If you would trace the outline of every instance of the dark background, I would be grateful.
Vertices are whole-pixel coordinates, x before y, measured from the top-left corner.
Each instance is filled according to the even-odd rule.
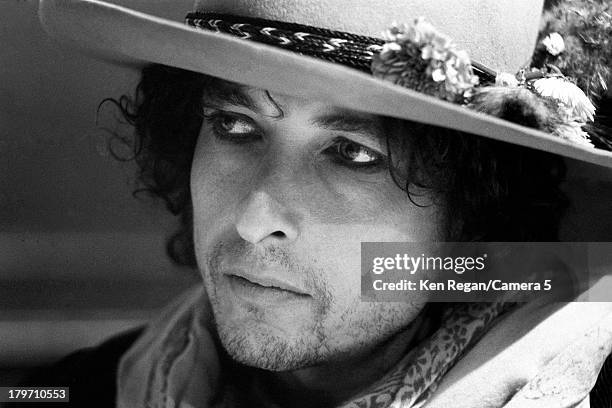
[[[175,220],[167,214],[160,204],[147,199],[137,200],[131,196],[135,186],[133,162],[122,163],[111,156],[107,148],[109,133],[101,128],[114,126],[114,111],[108,106],[101,110],[99,128],[95,126],[97,106],[103,98],[120,95],[132,89],[138,78],[138,72],[94,60],[59,45],[45,35],[37,21],[37,1],[0,0],[0,386],[12,383],[25,367],[50,361],[76,348],[95,344],[114,333],[142,323],[195,279],[193,274],[173,267],[165,256],[164,239],[175,225]],[[161,2],[153,0],[139,1],[154,10]],[[174,1],[181,16],[186,8]]]

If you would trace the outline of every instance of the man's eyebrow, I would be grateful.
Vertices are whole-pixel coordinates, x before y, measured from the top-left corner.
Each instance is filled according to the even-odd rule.
[[[203,98],[203,102],[204,106],[215,107],[219,108],[224,105],[230,105],[243,107],[259,114],[263,114],[267,109],[253,99],[247,90],[251,87],[220,80],[208,87],[207,91]],[[284,117],[284,112],[268,91],[264,91],[267,104],[271,105],[278,113],[271,116],[275,118],[280,118]]]
[[[204,105],[217,105],[226,104],[244,107],[251,110],[258,112],[260,109],[251,97],[246,91],[245,87],[241,85],[223,82],[220,81],[212,86],[208,87],[205,92],[203,97]]]
[[[363,116],[352,112],[341,111],[322,115],[311,120],[311,124],[325,129],[334,131],[355,132],[373,136],[379,140],[383,140],[384,131],[383,130],[382,121],[376,117]]]

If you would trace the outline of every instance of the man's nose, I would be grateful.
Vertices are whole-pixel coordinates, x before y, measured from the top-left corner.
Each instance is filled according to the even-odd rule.
[[[240,236],[245,240],[253,244],[278,243],[291,241],[297,238],[299,232],[298,227],[298,218],[292,210],[282,203],[269,192],[261,189],[257,189],[250,192],[241,203],[236,223],[236,229]]]

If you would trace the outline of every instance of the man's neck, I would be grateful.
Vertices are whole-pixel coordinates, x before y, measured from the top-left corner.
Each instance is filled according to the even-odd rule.
[[[360,394],[381,378],[401,360],[414,345],[416,340],[420,340],[423,336],[424,331],[430,332],[429,324],[424,324],[423,312],[418,318],[405,329],[378,346],[373,350],[343,359],[338,359],[325,364],[293,371],[281,372],[259,371],[255,373],[258,392],[282,407],[308,408],[313,407],[332,407]]]

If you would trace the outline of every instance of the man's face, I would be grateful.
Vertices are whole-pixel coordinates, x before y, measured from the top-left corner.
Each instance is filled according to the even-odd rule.
[[[211,303],[220,339],[230,355],[240,363],[271,370],[289,370],[362,356],[408,326],[428,301],[424,294],[414,294],[404,303],[360,302],[360,243],[366,241],[431,241],[440,239],[438,210],[436,206],[421,207],[415,206],[395,183],[389,173],[382,123],[378,117],[337,108],[323,102],[308,101],[250,88],[235,87],[205,99],[204,120],[194,157],[191,180],[194,221],[194,240],[197,259]]]

